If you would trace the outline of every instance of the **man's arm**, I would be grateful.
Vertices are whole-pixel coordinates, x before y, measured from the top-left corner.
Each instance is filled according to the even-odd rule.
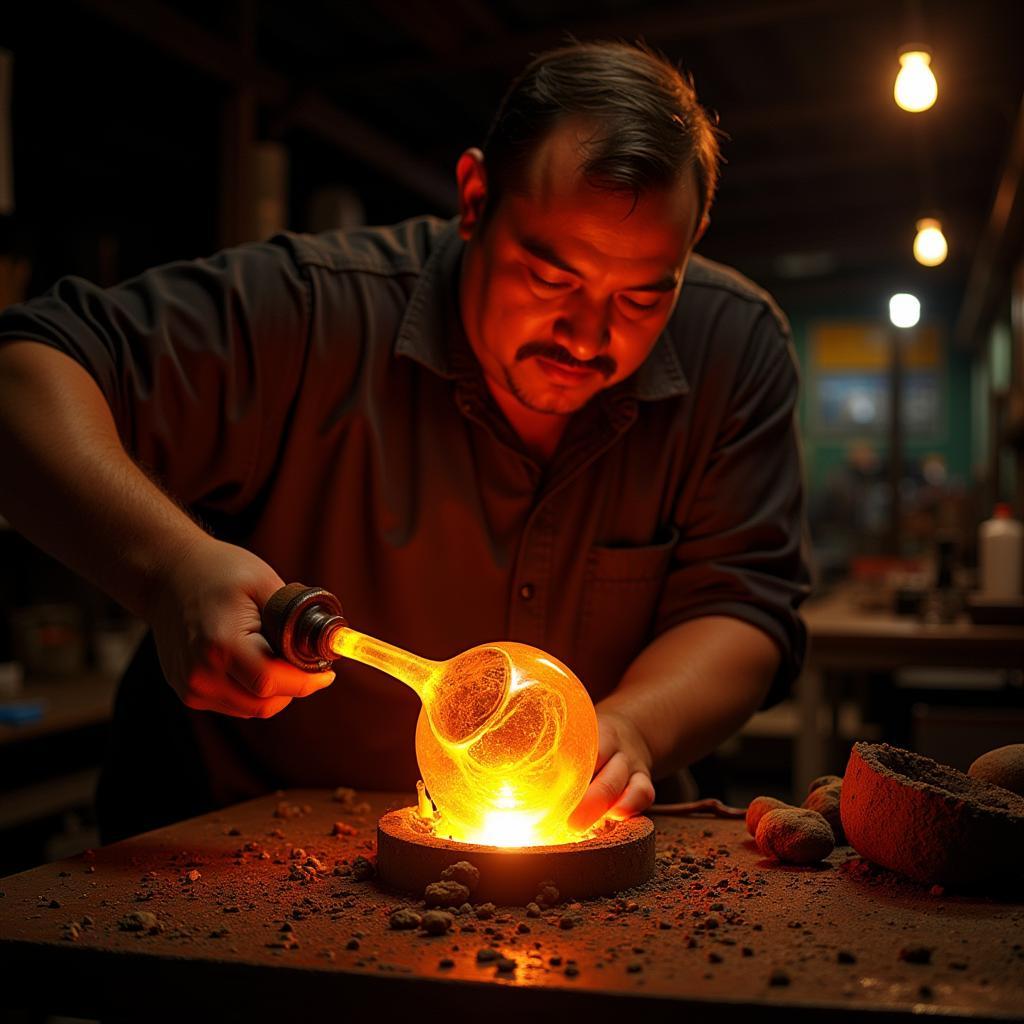
[[[260,635],[259,613],[264,601],[283,581],[256,555],[210,537],[139,469],[123,448],[107,401],[92,377],[77,362],[58,351],[29,340],[0,344],[0,510],[22,534],[152,624],[167,678],[188,706],[246,717],[273,715],[291,701],[331,682],[332,673],[310,676],[274,658]]]
[[[614,691],[596,706],[600,738],[597,775],[569,823],[583,829],[605,814],[621,819],[644,811],[655,797],[652,779],[694,762],[715,750],[760,708],[779,664],[778,649],[766,633],[735,618],[713,615],[683,623],[666,631],[641,652]]]
[[[635,658],[616,690],[597,705],[600,738],[597,774],[570,822],[576,828],[585,828],[606,814],[619,819],[644,811],[654,798],[653,778],[700,759],[734,733],[760,707],[781,661],[776,644],[762,631],[742,620],[712,615],[681,623],[662,634]]]

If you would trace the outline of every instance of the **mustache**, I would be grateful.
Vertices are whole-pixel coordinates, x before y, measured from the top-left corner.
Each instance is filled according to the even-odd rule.
[[[584,369],[596,372],[607,378],[611,377],[617,368],[615,360],[606,355],[599,355],[588,361],[577,360],[562,346],[552,342],[532,341],[521,346],[517,351],[515,357],[517,363],[532,357],[541,357],[574,369]]]

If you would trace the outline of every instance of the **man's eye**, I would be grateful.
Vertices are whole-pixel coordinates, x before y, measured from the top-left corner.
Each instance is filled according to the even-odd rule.
[[[629,307],[639,311],[647,311],[653,309],[658,303],[658,299],[648,302],[641,302],[623,294],[620,299]]]
[[[556,281],[552,281],[542,276],[531,268],[527,269],[533,281],[542,288],[553,290],[560,290],[569,286],[566,282]]]

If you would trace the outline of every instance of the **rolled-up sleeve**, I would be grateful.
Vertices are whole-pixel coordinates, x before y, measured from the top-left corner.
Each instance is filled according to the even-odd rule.
[[[780,650],[781,664],[766,701],[766,706],[782,698],[801,669],[806,647],[806,631],[797,609],[810,590],[810,573],[803,501],[802,458],[795,418],[799,374],[790,340],[781,322],[766,309],[732,370],[733,383],[714,419],[715,436],[696,490],[676,512],[680,536],[655,618],[656,635],[679,623],[703,616],[724,615],[749,622],[772,638]]]
[[[271,472],[282,431],[296,394],[309,341],[310,285],[292,255],[286,235],[270,242],[239,247],[205,259],[167,264],[106,290],[74,277],[64,278],[40,298],[8,308],[0,317],[0,340],[31,339],[56,348],[82,364],[106,396],[124,447],[182,503],[234,512],[250,501]]]

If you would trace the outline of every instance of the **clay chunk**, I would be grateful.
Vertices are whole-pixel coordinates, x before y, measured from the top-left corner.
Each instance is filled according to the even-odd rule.
[[[968,769],[968,774],[971,778],[1006,789],[1020,796],[1024,796],[1024,744],[1010,744],[990,751],[976,759]]]
[[[816,811],[824,817],[832,830],[837,845],[844,845],[846,841],[842,826],[840,806],[842,783],[840,782],[827,784],[811,790],[802,805],[803,808]]]
[[[816,790],[820,788],[842,784],[842,778],[835,775],[827,774],[818,777],[811,781],[808,787],[808,795]]]
[[[765,855],[786,863],[804,865],[818,862],[830,855],[834,848],[834,837],[830,827],[822,815],[815,811],[801,808],[783,807],[767,811],[758,825],[755,839],[759,850]]]
[[[885,744],[856,743],[851,753],[841,792],[841,818],[847,840],[862,857],[927,885],[961,885],[1005,888],[1024,879],[1024,798],[915,753]]]
[[[747,831],[752,837],[756,836],[758,826],[763,816],[772,810],[789,807],[784,801],[768,796],[760,796],[753,799],[748,806],[745,820]]]

